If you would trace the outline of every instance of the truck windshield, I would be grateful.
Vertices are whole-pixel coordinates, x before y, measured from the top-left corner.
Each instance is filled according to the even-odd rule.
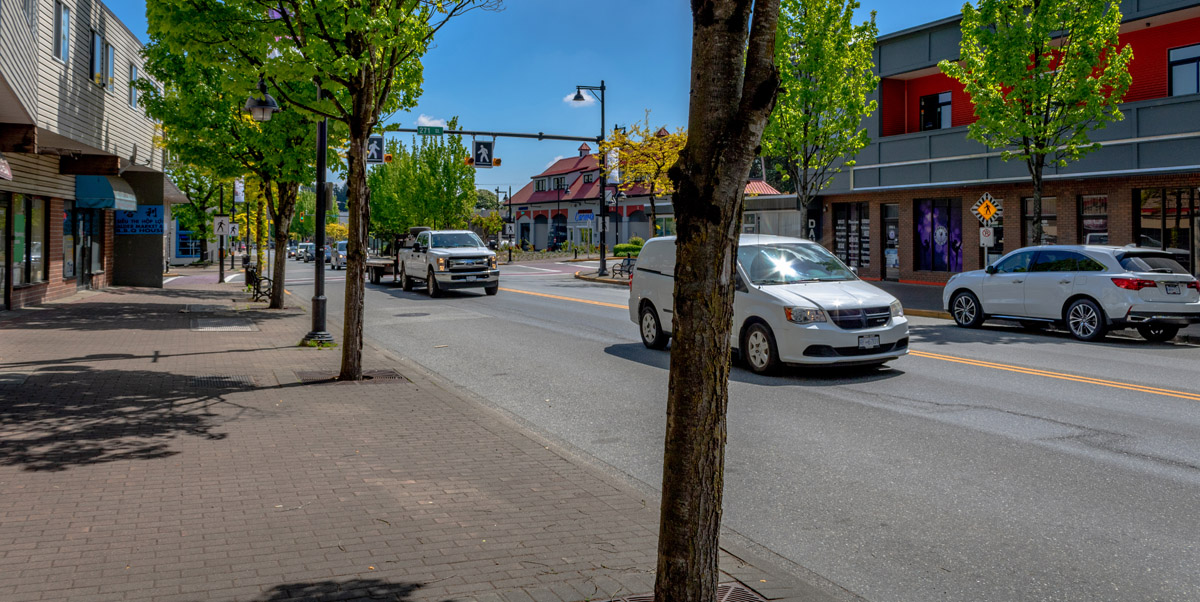
[[[856,276],[838,259],[823,248],[814,244],[796,243],[771,244],[738,246],[738,260],[751,282],[757,285],[770,285],[825,281],[840,281],[855,280]]]
[[[479,237],[472,232],[455,232],[451,233],[436,233],[432,235],[432,242],[431,247],[436,248],[471,248],[484,246]]]

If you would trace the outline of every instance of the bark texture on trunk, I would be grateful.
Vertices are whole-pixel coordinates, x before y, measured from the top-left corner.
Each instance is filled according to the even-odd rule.
[[[1044,234],[1042,223],[1042,202],[1043,178],[1045,163],[1045,155],[1035,155],[1028,164],[1031,175],[1033,190],[1030,211],[1032,219],[1032,227],[1027,244],[1032,245],[1040,245]],[[1023,210],[1018,199],[1017,211],[1019,212]],[[1020,227],[1024,228],[1023,218],[1021,218]],[[1016,213],[1020,217],[1022,213]]]
[[[275,251],[273,277],[269,309],[282,309],[285,305],[284,283],[286,270],[287,246],[289,239],[290,224],[294,214],[295,206],[298,195],[298,183],[276,183],[276,199],[270,208],[275,224],[274,245]]]
[[[256,259],[256,269],[259,276],[261,277],[265,276],[263,255],[266,237],[265,234],[263,199],[259,199],[256,205],[255,211],[256,225],[255,233]],[[264,200],[268,194],[270,183],[266,181],[260,181]]]
[[[370,129],[364,125],[350,127],[348,159],[349,169],[347,180],[349,215],[345,294],[344,325],[341,368],[339,380],[362,380],[362,361],[363,327],[365,292],[365,245],[368,220],[368,192],[366,166],[367,144]]]
[[[670,174],[676,190],[674,197],[678,232],[675,292],[675,337],[671,354],[658,557],[655,593],[657,602],[710,602],[715,599],[719,551],[718,540],[722,510],[723,478],[735,248],[741,223],[745,183],[776,95],[779,79],[773,64],[775,30],[779,9],[778,0],[693,0],[693,40],[688,141]]]

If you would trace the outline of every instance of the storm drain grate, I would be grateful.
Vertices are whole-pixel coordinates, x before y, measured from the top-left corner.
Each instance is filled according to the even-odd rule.
[[[199,332],[252,332],[258,330],[251,320],[242,318],[193,318],[191,322],[191,330]]]
[[[717,602],[767,602],[765,598],[737,582],[718,584],[716,595]],[[645,593],[614,598],[604,602],[654,602],[655,598],[653,593]]]
[[[187,304],[182,313],[211,313],[231,311],[235,308],[225,305],[209,304]]]
[[[314,371],[295,371],[296,379],[304,384],[339,384],[343,385],[397,382],[408,382],[408,379],[394,370],[382,370],[364,371],[362,381],[337,381],[338,372]]]
[[[197,376],[192,376],[191,384],[191,388],[210,389],[252,388],[255,387],[255,381],[252,376],[242,375],[201,375]]]
[[[29,373],[25,372],[0,372],[0,386],[16,386],[23,385],[29,376]]]

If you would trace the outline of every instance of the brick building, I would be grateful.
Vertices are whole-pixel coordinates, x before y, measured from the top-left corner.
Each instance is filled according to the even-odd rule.
[[[1126,118],[1090,135],[1102,148],[1061,169],[1047,167],[1043,195],[1043,241],[1030,240],[1032,225],[1028,204],[1033,188],[1023,161],[1002,162],[999,153],[965,137],[974,116],[973,108],[961,85],[937,71],[938,60],[959,58],[960,16],[879,37],[874,59],[881,82],[875,94],[880,108],[864,122],[873,142],[858,154],[855,165],[838,175],[819,200],[820,241],[867,278],[942,283],[954,272],[981,268],[1005,252],[1037,242],[1071,244],[1088,242],[1168,248],[1194,272],[1200,272],[1200,97],[1200,2],[1172,0],[1123,0],[1120,44],[1133,46],[1132,84],[1120,108]],[[1003,209],[996,226],[996,247],[980,247],[980,222],[971,209],[986,193]]]
[[[173,200],[162,170],[162,152],[155,148],[156,125],[138,108],[136,94],[128,84],[139,77],[141,43],[103,4],[76,0],[26,0],[0,3],[0,310],[61,298],[81,288],[99,288],[114,284],[162,286],[164,199]]]

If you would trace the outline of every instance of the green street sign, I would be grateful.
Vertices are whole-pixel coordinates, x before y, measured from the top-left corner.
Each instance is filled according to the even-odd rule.
[[[425,135],[442,136],[444,131],[443,127],[437,126],[417,126],[417,133],[420,135]]]

